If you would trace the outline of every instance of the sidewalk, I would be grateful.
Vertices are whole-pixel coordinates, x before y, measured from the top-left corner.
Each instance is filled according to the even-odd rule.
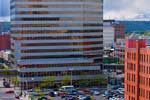
[[[3,79],[0,79],[0,100],[17,100],[13,97],[15,97],[15,94],[8,94],[4,92],[11,90],[14,90],[11,85],[11,88],[4,88],[3,85]]]

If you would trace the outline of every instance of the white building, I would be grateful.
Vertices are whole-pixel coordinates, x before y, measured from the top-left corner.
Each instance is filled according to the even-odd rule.
[[[103,24],[103,41],[104,49],[109,49],[113,46],[114,42],[115,30],[112,24],[113,24],[114,20],[105,20]]]
[[[13,56],[12,60],[13,62],[12,66],[17,68],[19,71],[21,85],[25,87],[27,84],[25,83],[31,83],[27,85],[32,88],[42,82],[45,76],[54,76],[57,83],[60,83],[64,75],[68,75],[72,74],[73,82],[77,81],[76,84],[82,78],[91,80],[99,74],[100,66],[102,62],[103,40],[103,33],[102,35],[103,29],[103,0],[11,0],[11,22],[12,26],[11,30],[12,34],[12,44]]]

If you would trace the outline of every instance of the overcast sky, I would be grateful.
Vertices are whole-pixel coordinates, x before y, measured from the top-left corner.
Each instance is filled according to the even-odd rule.
[[[104,18],[105,18],[109,19],[107,18],[123,19],[134,19],[132,18],[141,19],[150,19],[150,0],[104,0]]]
[[[150,17],[150,0],[104,0],[104,19],[119,19],[123,20],[130,19],[148,19],[149,21]],[[10,3],[9,5],[9,0],[0,0],[0,20],[8,20],[9,18],[9,9]]]

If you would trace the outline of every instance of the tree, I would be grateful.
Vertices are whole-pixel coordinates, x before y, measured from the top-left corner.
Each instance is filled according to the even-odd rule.
[[[49,86],[53,86],[55,83],[55,77],[53,76],[47,76],[43,78],[43,82],[39,85],[42,87]]]
[[[71,80],[71,76],[69,75],[64,75],[63,77],[62,75],[62,80],[61,85],[68,85],[69,84]]]
[[[95,82],[100,85],[103,84],[107,84],[107,77],[103,75],[99,75],[94,78],[94,82]]]
[[[84,72],[85,75],[80,75],[80,79],[78,83],[80,87],[84,87],[88,86],[90,82],[88,80],[88,78],[87,78],[85,73]]]
[[[150,36],[150,31],[145,31],[144,35],[149,36]]]
[[[55,77],[53,76],[47,76],[43,78],[43,82],[38,86],[34,86],[36,87],[34,88],[36,93],[37,93],[39,94],[40,95],[35,97],[38,98],[45,96],[45,94],[42,90],[41,92],[41,87],[53,86],[55,84],[54,80],[55,82]]]
[[[17,77],[12,77],[11,80],[14,85],[14,88],[17,87],[15,86],[19,84],[19,78]]]

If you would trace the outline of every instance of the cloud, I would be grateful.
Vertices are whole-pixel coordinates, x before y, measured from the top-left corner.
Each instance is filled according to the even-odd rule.
[[[107,19],[130,19],[139,18],[136,16],[142,15],[146,15],[144,14],[149,15],[150,13],[149,14],[150,9],[149,4],[150,4],[150,0],[104,0],[104,18]]]

